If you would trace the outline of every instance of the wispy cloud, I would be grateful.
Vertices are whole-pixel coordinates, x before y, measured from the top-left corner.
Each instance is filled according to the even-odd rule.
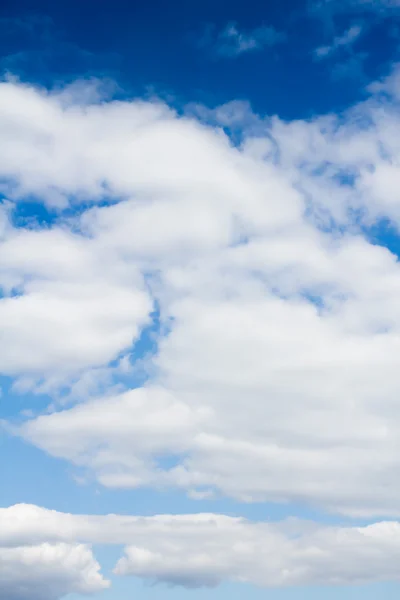
[[[367,10],[376,12],[380,12],[400,7],[400,0],[321,0],[317,1],[313,0],[309,0],[308,5],[309,12],[313,12],[327,10],[334,13],[343,13],[351,11]]]
[[[367,9],[371,9],[379,11],[392,8],[400,8],[400,0],[348,0],[344,2],[341,0],[333,0],[337,5],[342,4],[345,8],[346,4],[350,7],[354,8]]]
[[[278,31],[273,26],[261,26],[247,31],[239,29],[236,23],[231,22],[221,31],[216,33],[214,28],[208,27],[200,43],[201,46],[210,48],[215,55],[227,58],[234,58],[245,53],[255,51],[259,51],[267,47],[271,47],[286,41],[286,34]]]
[[[334,54],[342,48],[351,48],[353,44],[360,36],[362,32],[362,27],[359,25],[354,25],[347,30],[341,35],[334,38],[332,43],[328,45],[321,46],[315,49],[314,54],[315,58],[319,59],[323,59]]]
[[[344,15],[362,15],[364,19],[367,19],[373,22],[377,22],[388,16],[398,14],[400,7],[400,0],[308,0],[308,14],[317,19],[322,23],[324,28],[332,31],[335,26],[335,20],[337,16]]]

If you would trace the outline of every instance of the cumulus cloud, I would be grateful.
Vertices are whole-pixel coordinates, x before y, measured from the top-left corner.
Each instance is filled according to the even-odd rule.
[[[107,392],[79,405],[12,425],[13,432],[50,453],[87,469],[109,487],[172,486],[195,496],[221,494],[247,501],[303,502],[351,515],[399,515],[399,418],[397,394],[400,270],[397,257],[384,246],[371,242],[367,229],[384,218],[396,227],[400,222],[400,203],[397,191],[400,129],[397,87],[386,81],[363,103],[340,115],[293,122],[242,115],[241,143],[235,145],[218,124],[229,130],[229,110],[215,111],[213,124],[192,116],[180,117],[161,102],[128,101],[81,105],[75,97],[49,93],[10,82],[0,86],[0,173],[12,204],[30,195],[52,204],[55,192],[59,201],[75,206],[86,200],[72,220],[61,215],[52,226],[17,227],[10,210],[3,216],[0,274],[4,297],[0,301],[0,369],[8,375],[59,380],[96,372],[129,351],[155,305],[159,307],[160,332],[155,353],[146,363],[148,381],[140,389]]]
[[[0,543],[0,597],[10,600],[58,600],[70,593],[91,594],[101,591],[109,586],[109,582],[103,578],[99,572],[100,566],[94,558],[90,549],[86,545],[61,543],[51,544],[44,542],[38,545],[30,545],[3,547]]]
[[[0,301],[0,324],[2,339],[0,347],[0,369],[3,374],[35,378],[62,378],[90,367],[107,364],[133,343],[147,319],[153,303],[144,285],[143,277],[133,265],[127,265],[124,261],[101,250],[94,240],[86,239],[63,228],[45,229],[13,227],[6,210],[3,214],[4,232],[0,241],[0,280],[4,294]]]
[[[19,561],[24,561],[24,577],[31,583],[23,599],[29,600],[58,598],[69,590],[85,593],[106,587],[107,583],[101,578],[88,550],[76,541],[107,544],[124,544],[126,549],[114,568],[114,575],[139,577],[147,580],[189,587],[214,586],[224,581],[248,582],[263,587],[282,587],[296,585],[329,585],[362,584],[386,580],[399,581],[398,558],[400,550],[400,525],[396,522],[383,522],[363,527],[324,526],[301,520],[288,520],[276,523],[252,522],[244,519],[212,514],[176,515],[162,515],[147,517],[111,515],[103,516],[75,515],[60,513],[33,506],[17,505],[0,511],[0,557],[7,557],[0,567],[0,587],[4,579],[4,572],[9,577],[7,598],[18,599],[25,580],[10,578],[9,563],[15,569]],[[48,572],[52,566],[52,582],[40,596],[36,595],[35,583],[42,586],[43,574]],[[29,542],[40,545],[20,547]],[[75,545],[71,548],[71,540],[75,540]]]
[[[0,281],[4,296],[1,301],[0,318],[4,340],[0,354],[0,368],[3,373],[25,377],[29,381],[42,378],[59,380],[88,368],[103,366],[131,347],[153,308],[153,301],[144,282],[144,273],[155,268],[155,259],[176,260],[182,253],[193,256],[213,251],[236,236],[234,217],[225,203],[233,201],[244,209],[244,197],[253,196],[245,210],[254,212],[249,217],[255,222],[265,186],[273,188],[266,175],[253,178],[251,165],[231,146],[227,138],[212,128],[201,127],[195,120],[179,120],[170,109],[158,103],[114,103],[86,106],[76,105],[76,96],[60,93],[52,95],[11,83],[4,83],[0,89],[2,143],[0,153],[4,161],[0,171],[4,181],[4,193],[13,201],[33,196],[47,203],[88,200],[101,201],[105,195],[120,202],[103,210],[87,210],[80,221],[58,224],[50,229],[33,226],[23,228],[13,226],[9,205],[2,212],[3,232],[1,242]],[[273,211],[279,214],[291,209],[289,205]]]

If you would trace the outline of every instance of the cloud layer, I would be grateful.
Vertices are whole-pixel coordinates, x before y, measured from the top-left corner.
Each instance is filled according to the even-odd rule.
[[[396,69],[390,77],[371,86],[369,99],[338,117],[326,116],[290,123],[253,114],[247,106],[238,103],[212,110],[196,107],[182,117],[160,101],[102,101],[96,89],[77,86],[53,94],[11,82],[0,85],[0,172],[3,194],[0,234],[0,373],[12,377],[16,390],[47,393],[52,404],[45,413],[1,423],[3,427],[54,456],[65,459],[108,488],[176,488],[196,498],[224,495],[246,502],[267,501],[316,505],[327,511],[357,516],[400,514],[398,378],[400,337],[400,271],[397,255],[383,243],[383,227],[397,228],[400,222],[398,76]],[[35,507],[18,506],[0,511],[0,595],[16,600],[56,600],[70,592],[92,593],[106,587],[90,544],[123,544],[125,548],[114,573],[192,587],[217,584],[222,580],[243,581],[263,586],[364,583],[397,579],[398,523],[333,528],[303,522],[257,523],[215,515],[143,517],[99,517],[63,515]],[[19,207],[33,201],[44,203],[48,221],[21,220]],[[153,327],[154,347],[137,350],[144,327]],[[134,374],[139,362],[147,380],[135,386]],[[67,389],[71,406],[56,402]],[[234,145],[229,129],[241,132]]]
[[[98,566],[87,547],[78,542],[125,545],[124,551],[114,568],[114,575],[139,577],[146,580],[184,586],[188,588],[217,585],[223,581],[247,582],[263,587],[280,587],[296,585],[329,585],[362,584],[387,580],[398,581],[398,559],[400,551],[400,526],[398,522],[378,523],[365,527],[329,527],[305,521],[289,520],[277,523],[251,522],[243,519],[211,514],[139,517],[113,515],[103,516],[70,515],[27,505],[18,505],[0,510],[0,590],[7,598],[31,600],[42,598],[53,600],[69,592],[91,593],[107,587],[108,583],[98,574]]]
[[[53,455],[68,460],[94,474],[103,485],[114,487],[176,487],[198,497],[222,494],[244,501],[302,502],[349,515],[399,515],[400,486],[395,475],[399,467],[398,384],[400,314],[398,306],[400,271],[396,255],[370,238],[382,218],[397,228],[400,216],[397,161],[400,156],[397,72],[371,87],[370,99],[341,115],[287,123],[275,118],[265,120],[237,105],[182,118],[161,102],[83,102],[77,87],[52,94],[10,82],[0,86],[1,175],[9,202],[3,206],[0,276],[4,297],[0,300],[0,370],[16,377],[17,387],[55,394],[59,388],[81,389],[82,404],[63,409],[56,406],[49,413],[13,426],[13,432]],[[155,306],[160,323],[156,351],[140,360],[149,380],[140,389],[107,388],[109,382],[136,363],[130,355],[143,327],[152,323]],[[13,207],[33,196],[59,209],[53,224],[19,223]],[[241,142],[235,146],[217,122],[241,128]],[[62,206],[74,206],[74,214],[63,212]]]

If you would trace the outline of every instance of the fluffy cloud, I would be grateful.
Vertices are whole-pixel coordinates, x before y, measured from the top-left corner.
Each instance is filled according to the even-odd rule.
[[[396,560],[391,557],[399,557],[400,548],[398,524],[380,524],[365,528],[320,528],[300,523],[277,525],[254,524],[233,521],[225,523],[217,522],[212,531],[208,531],[206,536],[202,535],[201,527],[197,527],[195,533],[190,526],[187,532],[181,530],[170,539],[159,538],[143,546],[127,546],[125,555],[117,564],[115,572],[120,575],[132,575],[189,587],[214,586],[225,580],[249,583],[264,587],[277,587],[307,585],[357,585],[381,581],[398,581]]]
[[[161,324],[156,355],[147,361],[149,380],[143,388],[107,395],[15,425],[13,431],[48,452],[91,470],[102,484],[115,487],[174,486],[195,495],[224,494],[246,501],[305,502],[351,515],[398,514],[400,488],[396,476],[399,466],[397,381],[400,322],[400,268],[395,254],[370,240],[367,229],[384,217],[396,225],[400,222],[400,203],[397,191],[400,127],[395,75],[373,88],[370,99],[341,116],[286,123],[277,119],[243,118],[252,130],[242,129],[242,143],[235,146],[220,128],[191,117],[181,117],[159,102],[108,102],[81,106],[71,93],[55,95],[7,82],[0,89],[0,175],[10,183],[6,190],[14,203],[32,194],[50,203],[108,202],[79,209],[72,219],[61,214],[52,227],[20,227],[4,218],[1,273],[4,296],[0,302],[0,319],[5,333],[0,342],[0,368],[6,373],[27,377],[66,378],[76,372],[89,377],[128,351],[157,303]]]
[[[0,244],[0,281],[4,294],[0,301],[0,325],[1,331],[0,356],[0,370],[4,374],[35,378],[62,378],[90,367],[107,364],[132,344],[148,317],[152,304],[141,275],[133,264],[128,265],[118,257],[107,254],[92,241],[60,227],[52,229],[21,228],[12,226],[7,209],[3,215],[4,231]]]
[[[33,506],[17,505],[0,511],[0,586],[9,572],[8,566],[11,560],[13,569],[20,560],[24,565],[24,575],[30,582],[29,594],[22,597],[36,600],[34,581],[41,581],[42,575],[52,569],[52,582],[40,598],[56,598],[70,590],[85,592],[94,591],[108,585],[101,578],[88,550],[84,546],[75,544],[71,550],[71,540],[107,544],[126,544],[125,552],[114,568],[115,575],[130,575],[154,581],[189,587],[214,586],[225,580],[251,583],[265,587],[279,587],[295,585],[362,584],[386,580],[398,581],[398,559],[400,551],[400,526],[398,522],[378,523],[365,527],[328,527],[305,521],[289,520],[277,523],[251,522],[243,519],[211,514],[140,517],[112,515],[104,516],[91,516],[63,514]],[[24,585],[21,578],[8,586],[7,598],[18,598],[18,584]],[[30,542],[38,545],[21,548],[19,544]],[[77,569],[80,577],[70,575]],[[67,579],[69,588],[63,587]]]
[[[24,228],[13,224],[12,204],[5,205],[1,218],[2,226],[0,270],[0,284],[4,295],[0,303],[0,321],[3,336],[0,351],[0,370],[6,374],[56,381],[86,369],[104,366],[130,348],[144,324],[148,321],[154,303],[144,282],[144,274],[158,271],[161,260],[180,262],[182,255],[195,257],[214,251],[241,236],[243,227],[257,230],[261,227],[275,226],[301,211],[300,201],[288,185],[273,178],[231,146],[227,137],[190,119],[177,119],[173,112],[159,103],[106,103],[102,105],[76,105],[76,88],[53,96],[11,83],[0,84],[1,174],[4,194],[15,201],[33,196],[50,204],[108,199],[119,203],[100,209],[86,210],[81,218],[58,222],[50,229],[32,223]],[[261,214],[264,193],[287,195],[286,202],[266,215]]]
[[[3,547],[0,543],[0,597],[10,600],[57,600],[70,593],[90,594],[103,590],[109,586],[109,582],[102,577],[99,572],[99,564],[95,560],[90,549],[83,544],[69,544],[63,543],[51,544],[44,542],[38,545],[32,545]]]

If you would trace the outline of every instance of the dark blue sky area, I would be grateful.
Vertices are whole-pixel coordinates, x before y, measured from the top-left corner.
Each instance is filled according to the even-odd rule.
[[[171,95],[180,103],[199,101],[213,106],[235,99],[248,99],[258,113],[278,113],[283,118],[300,118],[342,108],[362,98],[365,84],[388,71],[390,62],[397,58],[400,41],[398,30],[399,14],[395,11],[360,10],[344,0],[321,3],[298,0],[263,1],[179,0],[166,1],[88,0],[73,1],[57,0],[2,0],[0,8],[0,46],[2,70],[19,75],[23,80],[38,81],[47,86],[81,77],[102,76],[114,78],[128,94],[142,94],[153,91],[164,96]],[[218,52],[218,36],[230,22],[236,23],[237,30],[249,34],[256,28],[267,26],[286,36],[286,40],[232,57],[220,56]],[[340,46],[325,60],[317,60],[313,53],[317,47],[330,45],[347,30],[355,26],[362,27],[362,35],[350,46]]]

